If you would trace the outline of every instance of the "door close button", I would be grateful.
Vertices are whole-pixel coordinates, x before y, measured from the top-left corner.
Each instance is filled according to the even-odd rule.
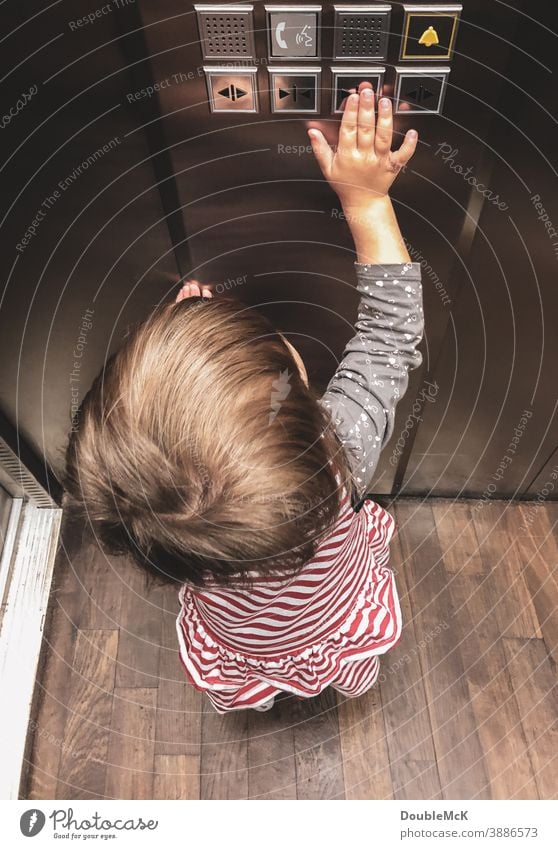
[[[318,99],[320,68],[268,68],[270,76],[270,95],[272,112],[290,113],[294,112],[317,114],[319,98]]]
[[[266,6],[268,32],[269,54],[271,58],[315,58],[320,55],[319,46],[320,13],[322,7],[311,5],[307,6]]]
[[[423,68],[411,68],[396,67],[395,104],[395,113],[400,114],[426,113],[439,114],[442,108],[448,76],[450,71],[450,67],[435,67],[430,66]]]
[[[404,4],[405,15],[400,56],[401,60],[429,60],[452,59],[459,19],[462,9],[462,5],[439,5],[429,6]]]
[[[204,67],[208,91],[211,112],[249,112],[253,113],[258,111],[256,80],[257,68],[244,68],[238,69],[223,67]]]

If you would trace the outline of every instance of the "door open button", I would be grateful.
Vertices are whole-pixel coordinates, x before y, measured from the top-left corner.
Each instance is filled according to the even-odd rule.
[[[233,68],[221,67],[205,67],[204,71],[206,76],[211,112],[257,112],[256,68],[242,68],[237,71]]]
[[[315,114],[318,110],[317,105],[318,82],[320,69],[268,68],[270,79],[271,106],[273,112],[302,112]]]
[[[319,30],[320,6],[280,7],[282,6],[266,6],[268,25],[269,55],[273,58],[315,58],[319,56]]]

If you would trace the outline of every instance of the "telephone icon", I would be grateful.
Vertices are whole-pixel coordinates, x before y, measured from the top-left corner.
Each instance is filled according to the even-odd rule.
[[[285,30],[286,26],[286,21],[280,21],[277,25],[275,29],[275,36],[278,46],[283,49],[288,49],[288,44],[282,36]]]

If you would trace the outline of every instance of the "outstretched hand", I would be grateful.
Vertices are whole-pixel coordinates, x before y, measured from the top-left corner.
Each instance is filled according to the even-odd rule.
[[[343,206],[356,207],[372,197],[382,197],[386,196],[399,171],[405,166],[415,152],[419,134],[414,130],[408,131],[400,148],[396,151],[391,151],[393,132],[393,118],[391,101],[387,98],[380,98],[376,115],[375,96],[370,83],[361,83],[358,92],[348,96],[340,127],[338,145],[335,153],[330,147],[321,131],[315,127],[308,130],[314,154],[325,177],[339,196]]]

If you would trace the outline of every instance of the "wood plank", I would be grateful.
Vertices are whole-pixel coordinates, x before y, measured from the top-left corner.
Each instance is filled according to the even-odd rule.
[[[131,565],[126,571],[126,579],[122,594],[120,614],[120,629],[116,686],[121,687],[157,688],[158,683],[160,652],[162,629],[162,588],[158,586],[147,588],[144,574]]]
[[[524,577],[540,627],[539,635],[543,637],[546,647],[554,662],[558,664],[558,609],[556,601],[558,597],[558,545],[556,539],[556,530],[550,523],[549,519],[540,514],[536,529],[537,535],[519,534],[516,543]]]
[[[247,738],[248,718],[248,710],[233,711],[223,714],[218,714],[204,694],[202,705],[202,737],[200,794],[202,799],[246,799],[248,795],[248,742]]]
[[[64,731],[68,710],[67,705],[70,698],[71,670],[78,630],[74,622],[72,613],[75,608],[75,590],[74,593],[52,593],[50,603],[53,607],[48,624],[48,631],[43,634],[44,667],[37,682],[41,692],[36,711],[29,721],[29,731],[34,734],[30,757],[30,764],[27,781],[29,799],[56,799],[59,764],[64,738]]]
[[[181,754],[176,755],[162,754],[154,757],[154,799],[173,800],[183,799],[196,800],[200,798],[200,756]]]
[[[266,712],[248,711],[248,794],[250,799],[297,799],[296,776],[296,769],[294,753],[294,734],[292,724],[292,706],[295,699],[289,694],[277,699],[273,708]]]
[[[56,798],[61,799],[102,797],[104,792],[107,764],[108,747],[118,638],[118,630],[78,631],[75,647],[72,672],[69,683],[69,696],[64,736],[64,746],[59,766]]]
[[[296,772],[297,779],[297,799],[344,799],[344,781],[337,709],[336,695],[334,690],[327,688],[319,696],[309,699],[294,699],[292,706],[292,719],[294,730]]]
[[[380,689],[376,685],[359,698],[346,698],[337,693],[338,712],[345,791],[345,798],[358,800],[371,799],[393,799],[393,789]]]
[[[403,621],[403,630],[400,642],[389,653],[382,657],[379,679],[382,697],[384,722],[387,730],[387,738],[394,799],[441,799],[442,795],[433,740],[431,721],[424,681],[424,670],[421,661],[411,603],[412,589],[412,577],[401,549],[400,533],[397,529],[391,541],[390,563],[395,573]]]
[[[503,507],[503,501],[488,506],[475,514],[473,520],[477,531],[481,555],[486,567],[488,577],[485,586],[485,592],[493,607],[493,614],[499,624],[501,633],[511,637],[542,637],[536,612],[523,574],[525,563],[519,552],[516,541],[518,519],[512,508]],[[496,514],[499,505],[502,512],[502,519],[498,523]]]
[[[490,578],[494,581],[492,597],[495,603],[495,612],[503,635],[531,638],[542,638],[542,633],[536,610],[531,593],[526,582],[526,572],[528,561],[521,554],[517,542],[514,538],[509,544],[506,550],[501,549],[500,560],[494,560],[490,574]],[[497,556],[497,549],[496,545],[492,547],[492,553],[487,557]]]
[[[438,540],[433,514],[429,504],[400,499],[394,504],[402,549],[407,565],[408,578],[412,589],[411,601],[418,651],[424,673],[424,682],[427,695],[437,762],[444,799],[489,798],[489,781],[474,717],[453,621],[454,613],[453,604],[448,587],[452,577],[443,569],[443,554]]]
[[[514,539],[517,535],[523,519],[518,502],[499,500],[495,499],[490,501],[473,501],[471,505],[472,516],[480,546],[487,537],[500,537]]]
[[[97,544],[93,542],[84,546],[73,560],[72,567],[82,593],[82,609],[80,614],[79,625],[81,629],[106,629],[119,628],[122,622],[121,610],[122,596],[126,586],[128,573],[133,567],[126,559],[110,557],[101,552]]]
[[[179,607],[177,591],[173,584],[163,588],[161,598],[163,608],[157,708],[155,755],[183,755],[201,758],[201,723],[203,694],[195,690],[186,679],[179,659],[176,620]]]
[[[529,749],[531,760],[540,798],[546,800],[558,798],[558,760],[556,756],[558,749],[558,698],[555,669],[541,640],[527,640],[504,638],[503,643],[508,660],[508,667]]]
[[[456,614],[454,621],[477,727],[483,749],[485,762],[490,781],[491,796],[495,799],[511,799],[515,798],[538,799],[538,791],[529,757],[525,735],[522,728],[506,657],[500,636],[500,628],[495,617],[488,617],[481,632],[476,626],[480,610],[485,608],[486,602],[480,601],[487,593],[487,580],[479,576],[462,574],[452,581],[450,589],[455,604]]]
[[[485,570],[483,561],[479,551],[479,544],[473,520],[471,504],[467,501],[460,502],[443,499],[432,499],[431,503],[438,537],[444,556],[444,568],[447,572],[458,573],[482,574]]]
[[[549,529],[555,540],[558,538],[558,501],[547,500],[535,500],[519,502],[518,508],[522,521],[519,525],[519,532],[524,532],[534,537],[541,536],[546,537]]]
[[[68,712],[67,705],[70,698],[70,681],[76,640],[84,606],[84,596],[73,567],[74,560],[78,557],[82,544],[83,522],[69,521],[68,514],[63,513],[61,526],[59,547],[54,568],[41,652],[40,666],[36,686],[40,692],[28,727],[34,734],[31,746],[27,779],[27,799],[56,799],[60,757],[64,741],[64,730]]]
[[[152,799],[154,790],[154,758],[155,718],[157,695],[156,688],[117,687],[114,691],[112,721],[108,757],[110,768],[107,772],[105,794],[108,798],[121,799]]]

